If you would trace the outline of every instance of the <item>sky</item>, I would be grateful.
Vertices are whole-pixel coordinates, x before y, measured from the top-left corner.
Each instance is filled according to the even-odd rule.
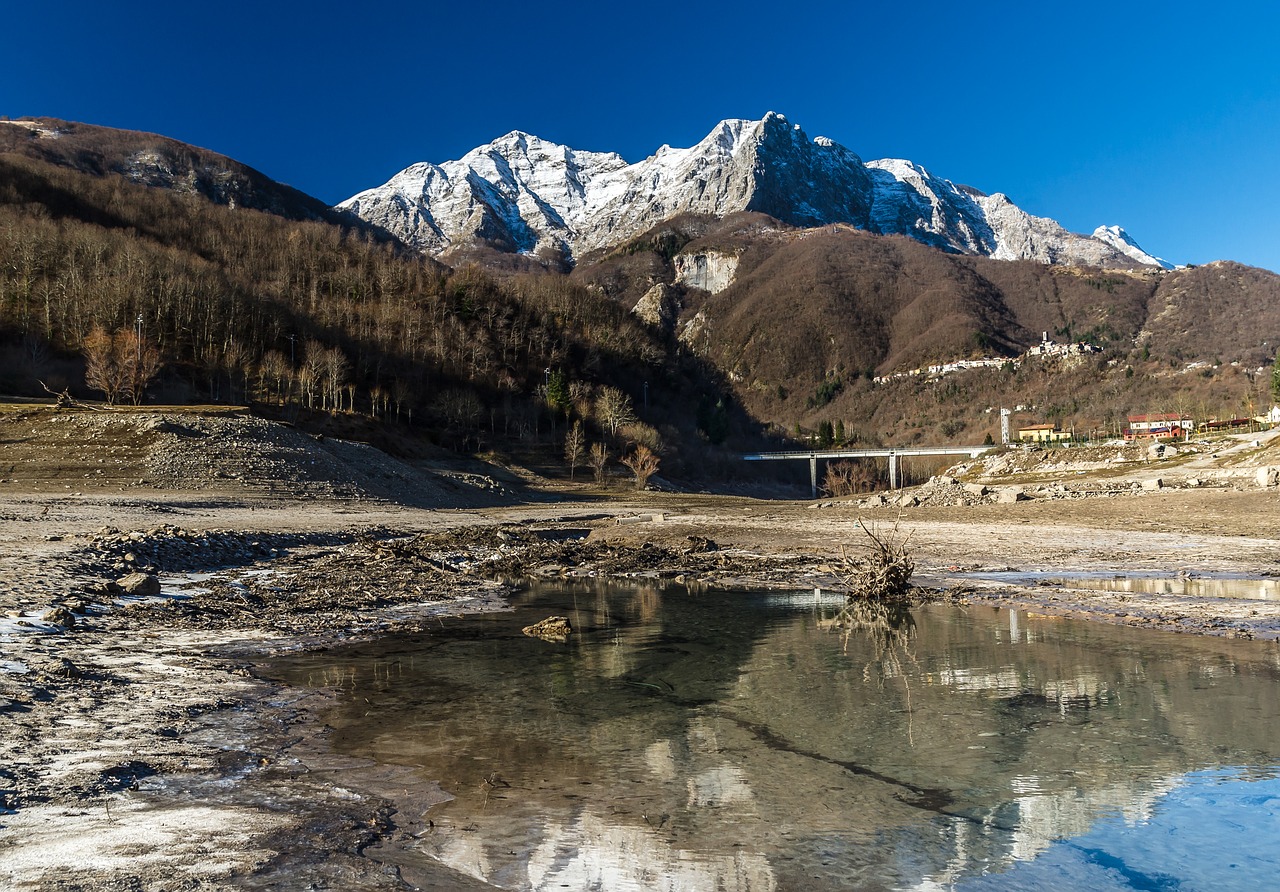
[[[693,146],[721,120],[781,113],[812,137],[828,136],[867,159],[905,157],[956,183],[1005,194],[1026,211],[1088,234],[1100,225],[1121,225],[1147,251],[1178,264],[1230,259],[1280,272],[1280,4],[1269,2],[931,2],[652,0],[646,3],[514,2],[225,2],[209,4],[0,0],[0,115],[50,117],[161,134],[220,152],[332,204],[383,182],[414,161],[445,162],[514,129],[587,151],[615,151],[637,162],[662,145]]]

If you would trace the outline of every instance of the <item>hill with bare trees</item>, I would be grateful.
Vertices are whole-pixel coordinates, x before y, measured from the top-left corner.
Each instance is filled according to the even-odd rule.
[[[710,468],[717,442],[751,435],[752,426],[707,364],[635,319],[619,304],[562,277],[540,275],[498,279],[475,267],[452,270],[366,232],[320,220],[296,221],[241,205],[224,205],[191,193],[141,185],[118,173],[94,174],[13,153],[0,154],[0,394],[30,394],[68,389],[73,396],[147,401],[252,404],[259,412],[303,423],[337,413],[364,418],[369,426],[411,431],[447,448],[469,452],[504,451],[560,468],[563,436],[573,420],[584,422],[587,439],[617,460],[642,445],[662,455],[664,472],[679,474],[687,466]],[[96,364],[104,336],[129,377],[132,358],[158,353],[158,369],[148,382],[106,386]]]

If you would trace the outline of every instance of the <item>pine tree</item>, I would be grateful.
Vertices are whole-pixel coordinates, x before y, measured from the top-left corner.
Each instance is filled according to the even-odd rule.
[[[1276,402],[1280,403],[1280,350],[1278,350],[1273,367],[1271,379],[1271,388],[1273,396]]]

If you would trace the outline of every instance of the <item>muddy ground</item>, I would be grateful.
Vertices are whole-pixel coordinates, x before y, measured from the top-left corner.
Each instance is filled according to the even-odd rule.
[[[416,855],[413,844],[432,802],[406,798],[407,780],[393,771],[337,758],[324,748],[325,693],[284,689],[253,675],[255,662],[271,654],[408,629],[426,635],[463,612],[502,609],[513,577],[592,575],[660,577],[715,586],[838,587],[841,553],[857,553],[871,530],[907,543],[923,595],[1207,635],[1280,639],[1280,602],[1116,593],[993,581],[982,572],[1237,574],[1261,579],[1280,572],[1280,491],[1258,473],[1276,459],[1272,442],[1245,438],[1163,458],[1100,452],[1070,465],[1058,455],[1018,454],[960,468],[908,493],[811,502],[549,486],[522,492],[511,475],[373,463],[356,447],[307,440],[295,432],[220,419],[134,419],[136,433],[104,432],[104,423],[21,417],[20,428],[0,426],[0,462],[10,470],[0,490],[0,824],[0,886],[17,889],[482,888]],[[161,595],[126,594],[130,580],[161,579]],[[13,449],[18,439],[44,462],[35,473]],[[50,431],[76,447],[50,459]],[[201,459],[211,436],[223,444],[216,458]],[[344,478],[347,460],[363,468],[364,478]],[[395,488],[411,490],[412,498],[390,499]],[[235,476],[237,466],[266,469]]]

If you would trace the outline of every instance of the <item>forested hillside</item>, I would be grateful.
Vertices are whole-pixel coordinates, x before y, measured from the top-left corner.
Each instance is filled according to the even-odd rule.
[[[29,394],[47,387],[90,396],[81,359],[95,332],[126,341],[125,357],[155,347],[163,365],[139,400],[248,402],[304,421],[310,413],[341,412],[426,433],[442,445],[461,450],[531,450],[560,463],[566,432],[581,420],[584,454],[595,443],[616,457],[642,443],[661,455],[665,471],[679,473],[691,460],[704,467],[714,445],[750,428],[703,363],[633,319],[619,304],[558,276],[539,275],[498,280],[473,267],[454,271],[367,234],[322,222],[292,222],[264,212],[214,205],[201,196],[137,185],[117,175],[95,176],[12,154],[0,157],[0,393]]]
[[[726,374],[744,405],[758,418],[791,435],[815,433],[824,422],[843,427],[849,439],[888,443],[939,442],[999,436],[998,408],[1023,406],[1013,424],[1056,422],[1082,433],[1119,431],[1128,414],[1186,411],[1203,420],[1252,414],[1270,406],[1270,369],[1280,345],[1280,275],[1228,262],[1172,271],[1069,268],[946,254],[903,237],[878,236],[844,227],[798,230],[759,215],[740,214],[721,221],[692,217],[677,218],[616,249],[585,258],[572,277],[631,307],[658,285],[671,306],[669,327]],[[682,261],[702,257],[733,267],[731,282],[712,293],[681,280]],[[1045,335],[1060,343],[1083,342],[1101,351],[1061,361],[1012,362]],[[934,379],[925,374],[876,384],[874,378],[980,357],[1010,360],[1009,366],[969,370]]]

